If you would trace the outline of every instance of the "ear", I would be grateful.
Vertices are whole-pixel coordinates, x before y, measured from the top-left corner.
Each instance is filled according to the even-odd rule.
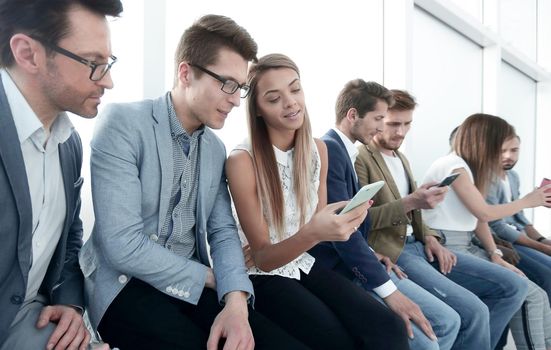
[[[356,109],[355,108],[351,108],[347,111],[346,118],[347,120],[351,122],[355,122],[353,121],[358,117],[358,113]]]
[[[41,63],[45,55],[45,50],[40,44],[25,34],[17,33],[10,38],[10,47],[16,63],[20,68],[30,73],[36,73],[39,69]]]
[[[182,86],[188,86],[190,82],[191,78],[191,67],[189,63],[184,61],[185,62],[180,62],[178,66],[178,81],[184,85]]]

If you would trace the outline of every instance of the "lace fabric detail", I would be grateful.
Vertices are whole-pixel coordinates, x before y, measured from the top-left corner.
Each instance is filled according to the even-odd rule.
[[[274,151],[278,165],[278,169],[282,187],[284,204],[284,216],[285,218],[283,239],[291,237],[299,230],[300,218],[300,214],[297,201],[293,189],[293,164],[294,148],[286,152],[277,149],[274,145]],[[248,269],[248,274],[269,275],[277,275],[290,278],[300,279],[300,270],[308,274],[316,259],[306,252],[287,264],[269,272],[263,271],[255,267]],[[312,176],[309,182],[308,187],[310,202],[306,209],[305,222],[308,222],[314,214],[318,203],[318,190],[320,182],[320,178],[321,160],[315,142],[312,140]],[[243,245],[247,245],[247,241],[237,216],[235,209],[232,203],[233,213],[236,220],[241,241]],[[272,244],[278,243],[280,240],[275,228],[270,226],[269,233]],[[246,150],[250,154],[252,153],[250,144],[244,143],[237,146],[236,149]]]

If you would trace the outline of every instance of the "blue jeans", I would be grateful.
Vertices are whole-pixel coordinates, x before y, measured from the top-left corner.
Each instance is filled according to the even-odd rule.
[[[429,321],[439,341],[434,341],[428,338],[425,334],[415,323],[411,322],[414,336],[409,342],[410,350],[447,350],[452,348],[459,330],[461,321],[459,315],[453,309],[413,282],[408,279],[399,279],[392,271],[390,274],[391,279],[395,284],[400,292],[406,296],[419,306],[425,316]],[[375,292],[369,291],[375,298],[384,304],[384,301]],[[361,285],[357,280],[357,284]]]
[[[461,316],[461,327],[455,343],[452,349],[493,349],[505,327],[513,315],[520,307],[526,295],[526,285],[524,281],[513,273],[503,268],[468,254],[456,253],[458,263],[446,277],[439,272],[438,262],[429,263],[426,257],[423,244],[418,241],[407,243],[397,262],[402,267],[412,281],[424,288],[453,308]]]
[[[513,272],[489,261],[487,254],[480,248],[471,243],[474,232],[456,231],[439,231],[446,239],[445,246],[456,254],[461,253],[471,256],[468,273],[454,268],[448,277],[472,292],[480,298],[488,307],[490,314],[490,333],[491,347],[494,348],[506,326],[519,309],[525,300],[528,293],[528,280]]]
[[[517,267],[525,273],[528,278],[542,288],[547,294],[551,303],[551,257],[537,250],[518,244],[514,244],[514,247],[520,255],[521,259]]]

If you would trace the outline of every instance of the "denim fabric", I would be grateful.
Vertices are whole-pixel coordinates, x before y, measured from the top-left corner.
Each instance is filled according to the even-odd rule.
[[[520,255],[521,259],[517,267],[524,272],[529,279],[534,282],[546,292],[551,303],[551,257],[539,251],[522,245],[514,244],[514,247]]]
[[[447,231],[437,231],[446,237],[446,247],[455,252],[459,259],[460,255],[470,254],[471,259],[464,258],[460,268],[456,266],[448,276],[452,280],[477,295],[487,305],[490,315],[490,331],[491,349],[495,347],[502,333],[514,314],[519,310],[527,295],[528,291],[527,279],[523,278],[511,271],[482,258],[484,251],[471,243],[473,232]]]
[[[461,320],[457,312],[440,300],[413,282],[409,279],[400,279],[391,271],[390,276],[391,280],[395,283],[399,291],[413,301],[419,306],[430,323],[439,341],[434,341],[428,338],[420,328],[416,324],[412,322],[414,338],[409,340],[411,350],[447,350],[452,348],[460,328]],[[371,291],[369,292],[378,300],[384,303],[382,299],[375,293]]]
[[[407,243],[397,262],[408,275],[410,279],[452,307],[461,316],[461,327],[455,343],[452,349],[493,349],[502,331],[514,313],[520,306],[526,294],[526,286],[522,279],[513,274],[512,279],[504,279],[494,278],[493,271],[497,269],[492,264],[470,255],[456,252],[457,263],[448,276],[442,275],[439,271],[438,262],[428,263],[424,250],[424,246],[421,242]],[[498,272],[505,270],[505,275],[511,277],[507,270],[498,267]]]

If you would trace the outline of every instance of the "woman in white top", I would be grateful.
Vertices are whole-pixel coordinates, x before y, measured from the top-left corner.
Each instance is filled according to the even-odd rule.
[[[231,153],[225,166],[230,189],[239,221],[239,226],[248,243],[245,249],[246,262],[255,288],[255,309],[270,319],[306,345],[315,349],[352,349],[377,348],[408,349],[405,328],[399,318],[350,281],[334,272],[317,266],[314,258],[306,252],[321,241],[345,241],[365,219],[370,203],[366,203],[344,215],[336,215],[336,211],[343,207],[345,202],[326,205],[327,150],[323,142],[312,137],[298,70],[295,64],[286,56],[275,54],[262,57],[250,70],[248,80],[251,90],[248,106],[249,140]],[[392,339],[383,336],[388,330],[397,336]]]
[[[544,194],[545,188],[537,189],[519,200],[504,205],[488,205],[485,200],[486,191],[501,167],[501,149],[503,142],[515,134],[513,127],[499,117],[483,114],[476,114],[467,118],[459,128],[452,146],[454,152],[435,161],[429,169],[423,181],[437,181],[453,172],[460,174],[443,202],[435,209],[422,211],[428,225],[445,236],[447,247],[453,250],[469,253],[481,258],[480,263],[474,266],[481,274],[499,282],[511,284],[511,289],[524,287],[519,282],[528,283],[528,294],[521,310],[515,310],[516,305],[510,305],[507,312],[494,310],[500,301],[497,295],[495,305],[489,305],[492,346],[495,345],[508,320],[515,314],[510,325],[518,349],[551,349],[551,312],[548,299],[544,291],[535,284],[525,278],[521,282],[518,276],[524,276],[521,271],[503,260],[501,251],[497,249],[491,235],[488,221],[511,215],[525,208],[540,206],[551,202],[551,194]],[[477,236],[484,249],[470,243],[473,235]],[[529,331],[524,332],[524,326]],[[528,317],[522,318],[523,314]]]

